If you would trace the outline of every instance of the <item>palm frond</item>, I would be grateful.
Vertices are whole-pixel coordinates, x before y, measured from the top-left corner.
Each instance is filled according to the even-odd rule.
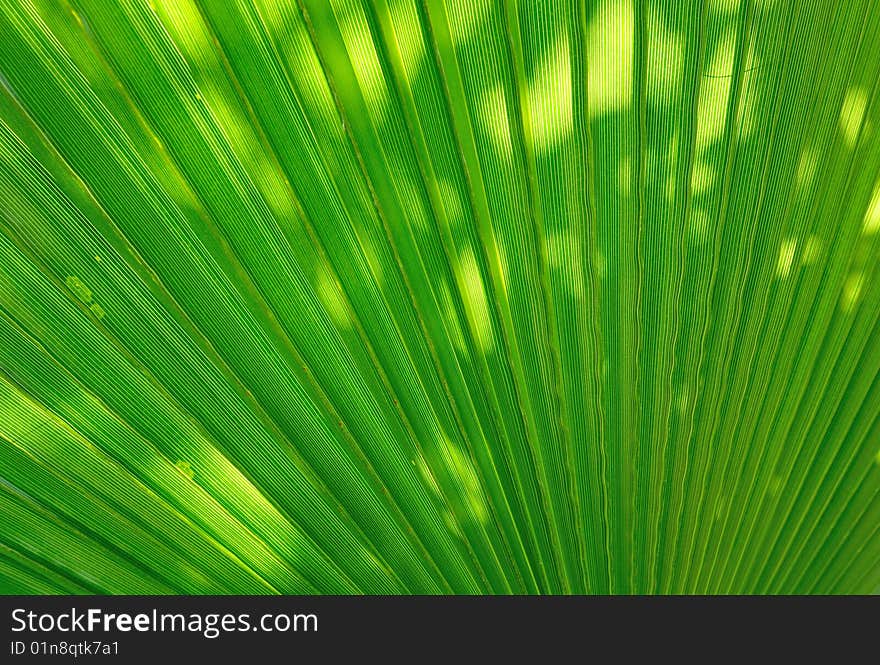
[[[587,593],[872,592],[880,583],[880,6],[873,0],[119,0],[13,0],[0,5],[0,586],[5,593]]]

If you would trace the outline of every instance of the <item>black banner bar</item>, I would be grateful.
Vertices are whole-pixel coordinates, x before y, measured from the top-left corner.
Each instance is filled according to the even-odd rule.
[[[228,596],[120,597],[96,596],[1,596],[5,640],[0,653],[0,662],[116,661],[125,663],[160,658],[182,663],[185,658],[210,659],[281,658],[281,662],[333,662],[346,657],[392,658],[396,662],[439,662],[446,659],[526,662],[627,662],[635,656],[703,655],[709,662],[736,654],[763,662],[772,656],[788,663],[795,651],[841,663],[845,653],[857,653],[865,644],[874,654],[880,615],[880,600],[876,597],[443,597]]]

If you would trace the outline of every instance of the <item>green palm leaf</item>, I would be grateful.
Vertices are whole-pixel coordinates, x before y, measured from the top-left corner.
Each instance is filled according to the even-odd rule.
[[[0,586],[4,593],[493,593],[872,592],[880,583],[880,6],[872,0],[558,0],[16,0],[0,4]]]

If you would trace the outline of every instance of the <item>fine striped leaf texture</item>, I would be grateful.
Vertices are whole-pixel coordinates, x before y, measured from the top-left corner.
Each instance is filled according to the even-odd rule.
[[[863,0],[9,0],[0,5],[0,591],[7,593],[871,593],[880,580],[880,2]]]

